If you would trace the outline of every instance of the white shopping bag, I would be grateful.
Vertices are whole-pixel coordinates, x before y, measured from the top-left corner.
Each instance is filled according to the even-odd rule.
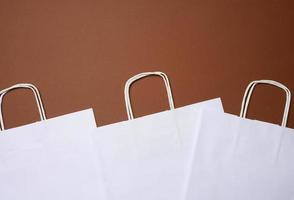
[[[178,200],[183,194],[185,188],[183,184],[187,182],[187,174],[193,150],[194,142],[197,137],[196,129],[200,121],[199,113],[202,108],[208,108],[222,113],[223,111],[220,99],[216,99],[175,109],[174,109],[172,95],[167,76],[161,72],[146,72],[135,76],[128,80],[125,87],[125,97],[128,116],[130,120],[98,128],[93,133],[94,141],[97,148],[97,154],[102,164],[102,169],[105,176],[106,189],[110,192],[110,200]],[[135,81],[148,75],[157,75],[162,77],[166,86],[171,110],[150,115],[132,120],[133,116],[129,96],[129,87]]]
[[[293,159],[294,151],[294,129],[285,128],[289,109],[291,96],[289,90],[281,84],[273,81],[262,80],[252,82],[246,91],[243,102],[241,114],[241,118],[233,115],[208,112],[203,111],[202,122],[198,132],[200,132],[194,152],[193,161],[185,200],[193,200],[197,199],[206,200],[294,200],[294,163]],[[285,90],[287,95],[287,99],[282,126],[254,120],[244,119],[251,94],[256,84],[265,83],[275,85]]]
[[[97,162],[96,156],[94,156],[93,145],[91,138],[90,131],[96,126],[92,109],[82,111],[50,119],[46,119],[41,99],[38,91],[36,87],[30,84],[18,84],[0,92],[0,109],[2,105],[2,99],[5,94],[10,91],[17,88],[28,88],[32,90],[36,98],[42,121],[12,129],[4,130],[4,126],[2,118],[2,112],[0,111],[1,120],[0,143],[0,200],[85,200],[106,200],[101,176]]]

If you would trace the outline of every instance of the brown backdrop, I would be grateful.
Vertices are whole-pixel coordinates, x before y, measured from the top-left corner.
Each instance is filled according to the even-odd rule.
[[[294,64],[294,1],[259,0],[218,0],[214,1],[206,0],[201,1],[145,0],[121,1],[105,0],[55,1],[25,0],[0,0],[0,71],[1,75],[0,88],[4,88],[19,82],[29,82],[35,84],[41,91],[47,114],[49,118],[91,107],[93,107],[98,125],[103,125],[127,119],[124,105],[123,92],[124,83],[130,77],[138,72],[159,70],[168,74],[171,81],[176,106],[178,107],[216,97],[222,97],[225,111],[231,113],[238,114],[244,90],[249,82],[256,79],[272,79],[282,82],[294,92],[293,68]],[[132,89],[132,96],[135,115],[140,116],[167,109],[168,105],[162,81],[154,77],[137,82]],[[285,96],[281,91],[272,87],[259,86],[255,91],[250,108],[249,117],[276,123],[280,123],[284,105]],[[13,127],[38,120],[37,109],[32,95],[25,89],[8,94],[3,107],[7,127]],[[288,125],[294,129],[294,110],[293,102]]]

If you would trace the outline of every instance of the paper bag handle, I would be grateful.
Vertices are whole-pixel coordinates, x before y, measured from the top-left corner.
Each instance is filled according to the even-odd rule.
[[[0,129],[1,131],[5,130],[4,122],[3,120],[2,107],[3,97],[9,92],[16,89],[25,88],[32,90],[33,93],[35,97],[37,104],[41,120],[46,120],[46,116],[44,108],[40,94],[37,88],[37,87],[32,84],[26,83],[20,83],[7,88],[0,91]]]
[[[127,80],[124,90],[125,102],[128,119],[130,120],[134,119],[133,113],[131,105],[130,96],[130,88],[131,84],[140,79],[144,77],[156,75],[156,76],[160,76],[163,80],[164,81],[167,92],[169,104],[170,109],[174,109],[174,103],[171,89],[168,77],[167,76],[165,73],[156,71],[157,72],[144,72],[136,75]]]
[[[259,84],[267,84],[275,86],[284,90],[286,94],[286,101],[284,111],[283,118],[281,126],[286,128],[288,116],[290,107],[291,99],[291,93],[289,89],[284,85],[276,81],[270,80],[255,80],[257,81],[252,81],[247,87],[244,94],[241,108],[240,117],[245,118],[246,118],[247,111],[251,96],[256,85]]]

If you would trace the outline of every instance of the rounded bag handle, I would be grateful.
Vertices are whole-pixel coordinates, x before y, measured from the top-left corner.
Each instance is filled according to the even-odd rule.
[[[162,72],[157,71],[155,72],[144,72],[136,75],[127,80],[126,85],[125,83],[124,93],[126,109],[128,117],[129,121],[130,120],[134,119],[133,113],[131,105],[130,96],[130,86],[136,81],[142,78],[149,76],[155,76],[153,75],[159,76],[163,79],[167,92],[169,104],[169,106],[171,110],[174,109],[174,103],[171,89],[170,85],[169,80],[166,74]]]
[[[290,107],[291,99],[291,93],[289,89],[284,85],[276,81],[270,80],[255,80],[257,81],[252,81],[247,87],[244,94],[241,107],[240,116],[240,117],[245,118],[246,118],[247,111],[251,96],[256,85],[259,84],[265,84],[272,85],[284,90],[286,94],[286,100],[283,117],[281,126],[286,128],[288,116]]]
[[[7,88],[0,91],[0,129],[1,131],[5,130],[4,122],[3,120],[2,107],[3,97],[9,92],[16,89],[27,88],[25,89],[30,89],[33,93],[35,97],[37,104],[40,116],[41,121],[44,120],[46,120],[46,116],[44,108],[41,97],[39,91],[36,86],[32,85],[34,84],[24,83],[20,83]]]

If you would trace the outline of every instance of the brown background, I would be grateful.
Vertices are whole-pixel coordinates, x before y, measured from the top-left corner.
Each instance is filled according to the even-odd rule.
[[[271,0],[215,0],[192,1],[184,0],[126,0],[122,1],[102,0],[59,1],[21,0],[0,0],[0,89],[19,82],[29,82],[35,84],[41,91],[45,107],[49,118],[91,107],[93,107],[98,125],[103,125],[127,119],[124,105],[123,90],[125,81],[134,74],[146,71],[160,70],[168,74],[171,81],[176,106],[178,107],[216,97],[222,97],[225,111],[238,115],[242,98],[245,88],[250,81],[258,79],[272,79],[282,82],[294,92],[294,5],[293,1]],[[136,83],[132,89],[132,98],[136,117],[167,109],[168,105],[162,81],[158,78],[152,77]],[[249,117],[276,123],[280,123],[285,99],[283,92],[272,87],[259,86],[255,91],[250,108]],[[25,90],[20,90],[7,95],[3,106],[7,128],[29,123],[38,120],[37,110],[32,94]],[[294,129],[294,110],[293,102],[288,125]]]

